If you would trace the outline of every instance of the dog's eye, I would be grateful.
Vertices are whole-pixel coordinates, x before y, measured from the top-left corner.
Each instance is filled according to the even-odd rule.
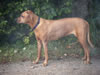
[[[20,16],[23,18],[24,18],[24,16]]]

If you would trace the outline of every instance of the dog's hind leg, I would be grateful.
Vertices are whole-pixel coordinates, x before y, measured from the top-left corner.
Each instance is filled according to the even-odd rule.
[[[86,60],[86,64],[89,64],[90,62],[90,53],[86,39],[86,34],[84,33],[80,33],[82,34],[78,34],[77,38],[78,38],[80,43],[84,49],[84,55],[83,60]]]

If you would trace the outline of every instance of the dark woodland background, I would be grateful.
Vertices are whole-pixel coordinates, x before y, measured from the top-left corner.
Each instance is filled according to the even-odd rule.
[[[26,10],[31,10],[36,14],[41,17],[47,19],[58,19],[68,17],[79,17],[83,18],[89,22],[90,26],[90,32],[91,40],[95,46],[95,48],[93,49],[89,48],[91,49],[91,56],[98,56],[100,52],[99,48],[100,46],[100,0],[0,0],[0,63],[4,63],[13,61],[17,61],[22,60],[22,61],[30,59],[35,59],[37,54],[37,45],[36,40],[34,34],[29,26],[24,24],[18,24],[16,23],[16,19],[21,13],[22,12]],[[72,35],[65,37],[60,39],[56,41],[51,41],[48,46],[49,50],[49,57],[52,58],[57,58],[64,57],[64,55],[79,56],[83,56],[83,50],[78,42],[78,40]],[[42,57],[44,57],[43,55],[43,51],[42,53]]]

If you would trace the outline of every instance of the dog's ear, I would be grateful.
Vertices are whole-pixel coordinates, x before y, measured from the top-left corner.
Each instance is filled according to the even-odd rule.
[[[27,18],[28,16],[29,20],[35,24],[36,24],[37,19],[38,19],[37,15],[34,14],[31,10],[27,10],[26,13],[28,14]]]
[[[31,10],[27,10],[26,13],[29,14],[33,12]]]
[[[34,16],[32,11],[31,10],[27,10],[26,13],[27,13],[29,18],[30,18],[32,21]]]

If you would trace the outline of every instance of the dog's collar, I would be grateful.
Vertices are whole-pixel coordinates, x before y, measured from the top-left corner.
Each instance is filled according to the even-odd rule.
[[[37,22],[33,28],[32,31],[34,31],[39,24],[40,22],[40,17],[38,17],[38,21]]]

